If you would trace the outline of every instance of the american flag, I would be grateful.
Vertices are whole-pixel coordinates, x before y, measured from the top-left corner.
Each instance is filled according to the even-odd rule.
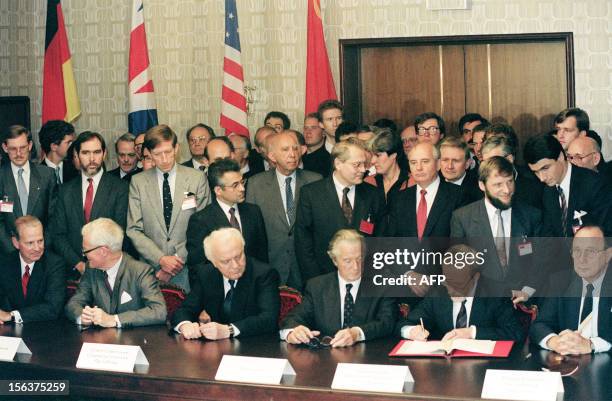
[[[241,51],[239,34],[238,29],[238,18],[235,0],[225,0],[225,50],[223,68],[222,102],[220,122],[221,127],[225,129],[225,136],[232,133],[248,137],[249,133],[247,126],[247,105],[244,90],[244,80],[243,69],[241,61]]]

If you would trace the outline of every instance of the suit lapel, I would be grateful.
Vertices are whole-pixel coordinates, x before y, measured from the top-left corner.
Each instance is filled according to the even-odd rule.
[[[366,198],[363,185],[370,185],[368,184],[361,184],[355,186],[355,204],[353,208],[353,212],[351,225],[358,230],[362,219],[368,219],[368,209],[369,205]]]
[[[272,208],[276,210],[276,214],[282,223],[285,227],[289,228],[289,225],[285,211],[282,198],[281,190],[274,170],[271,170],[265,174],[268,174],[268,179],[266,183],[270,196],[270,200],[272,204]],[[298,206],[297,205],[297,201],[296,194],[294,194],[294,205]],[[296,178],[296,193],[297,191],[298,180]]]
[[[105,280],[104,272],[102,270],[96,269],[95,273],[97,274],[96,287],[102,301],[103,305],[99,306],[106,311],[110,311],[112,314],[111,303],[111,298],[104,282]],[[87,267],[90,268],[92,267]]]
[[[72,180],[73,182],[62,185],[68,185],[73,184],[71,193],[72,201],[74,206],[73,211],[78,222],[79,222],[79,226],[83,226],[85,224],[84,219],[83,199],[82,188],[82,175],[79,175],[77,179]]]
[[[155,168],[144,173],[149,175],[147,175],[148,184],[146,187],[146,192],[148,193],[148,197],[154,208],[154,213],[157,218],[159,222],[160,226],[165,233],[167,233],[166,227],[163,214],[163,208],[161,202],[161,196],[157,176],[157,169]]]
[[[125,271],[126,257],[124,255],[120,264],[114,284],[113,289],[112,296],[110,300],[110,308],[111,314],[117,313],[119,305],[120,300],[120,296],[124,289],[123,286],[123,278]]]
[[[181,212],[182,206],[183,201],[186,190],[189,186],[189,177],[182,175],[178,163],[176,166],[175,187],[173,203],[172,215],[171,219],[169,232],[173,232],[172,231],[175,225]]]
[[[367,322],[368,318],[368,313],[370,309],[371,304],[375,298],[369,297],[362,297],[361,284],[355,301],[353,320],[353,325],[357,322]]]
[[[32,272],[27,288],[27,297],[30,298],[34,297],[38,294],[44,278],[45,274],[45,269],[44,258],[42,258],[34,264],[34,269],[33,267]]]
[[[328,208],[333,215],[336,221],[334,222],[328,222],[331,224],[336,224],[340,227],[346,227],[351,223],[347,223],[347,222],[342,211],[341,204],[338,198],[337,192],[333,182],[332,175],[326,181],[325,190],[329,193],[325,194],[320,194],[321,202],[328,201]],[[357,193],[355,197],[357,200]]]
[[[109,198],[112,191],[112,188],[109,187],[109,178],[106,174],[102,174],[98,187],[96,191],[91,210],[90,221],[92,221],[99,217],[100,213],[100,210],[106,207],[109,207]]]
[[[446,185],[455,185],[453,184],[446,184],[444,181],[440,180],[440,184],[432,205],[431,209],[427,218],[426,225],[424,231],[423,236],[429,236],[434,226],[444,210],[449,207],[448,202],[448,198],[446,189]]]
[[[40,192],[40,187],[41,181],[39,173],[32,163],[30,163],[30,183],[28,195],[28,215],[34,209],[39,198]]]
[[[340,299],[339,280],[337,275],[333,275],[330,281],[330,289],[329,293],[327,297],[327,301],[332,315],[331,320],[333,330],[341,329],[342,325],[342,319],[341,315],[342,311],[340,303]]]
[[[9,162],[2,169],[3,180],[5,184],[4,188],[4,192],[1,196],[7,196],[9,201],[13,202],[13,213],[16,217],[20,217],[24,215],[23,211],[21,210],[21,206],[16,184],[11,167]]]
[[[17,252],[9,272],[9,276],[10,282],[14,283],[14,291],[17,297],[18,305],[23,305],[25,300],[23,294],[22,287],[21,282],[22,284],[21,277],[22,279],[21,272],[21,264],[20,259]]]
[[[243,309],[247,306],[249,299],[248,300],[250,289],[253,284],[253,276],[252,272],[253,266],[247,262],[246,268],[244,274],[238,281],[235,288],[232,300],[230,316],[231,316],[232,320],[240,319],[244,316]]]

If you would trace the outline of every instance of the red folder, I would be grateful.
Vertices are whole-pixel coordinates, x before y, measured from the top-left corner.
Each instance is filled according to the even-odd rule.
[[[399,354],[398,352],[402,345],[407,341],[412,341],[410,340],[401,340],[390,352],[387,356],[394,357],[452,357],[450,358],[459,357],[475,357],[498,358],[504,358],[508,357],[511,351],[514,341],[496,341],[496,343],[492,354],[485,354],[466,351],[458,350],[454,350],[449,354]]]

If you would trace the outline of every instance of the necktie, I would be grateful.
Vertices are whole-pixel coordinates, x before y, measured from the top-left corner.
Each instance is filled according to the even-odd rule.
[[[463,300],[458,314],[456,320],[455,328],[457,329],[462,328],[466,328],[467,326],[467,319],[466,300]]]
[[[28,191],[23,177],[24,169],[19,167],[18,172],[18,180],[17,185],[18,193],[20,200],[21,208],[23,216],[27,215],[28,199]]]
[[[294,201],[293,192],[291,186],[292,177],[286,177],[285,182],[286,207],[286,212],[288,219],[290,225],[292,225],[294,221],[295,215],[295,205]]]
[[[30,268],[27,264],[25,267],[25,271],[22,277],[22,289],[24,298],[26,298],[27,294],[27,287],[29,282],[30,276]]]
[[[344,216],[347,221],[348,225],[352,223],[352,217],[353,211],[352,207],[348,198],[348,193],[351,189],[349,187],[345,187],[343,190],[343,194],[341,208]]]
[[[86,194],[84,206],[84,220],[86,224],[90,221],[91,211],[93,203],[94,191],[93,182],[93,178],[89,178],[87,179],[89,183],[86,192]]]
[[[204,165],[200,165],[199,168],[200,171],[205,171],[206,167]]]
[[[344,305],[343,322],[342,329],[349,328],[352,326],[352,320],[354,304],[354,300],[351,291],[353,284],[346,284],[346,292],[344,300]]]
[[[170,187],[168,179],[169,173],[164,173],[163,176],[164,179],[162,187],[163,209],[164,219],[167,230],[169,230],[170,222],[171,222],[172,210],[173,207],[171,194]]]
[[[427,220],[427,205],[426,196],[427,192],[425,189],[421,189],[420,192],[421,195],[419,204],[417,210],[417,230],[418,240],[422,239]]]
[[[567,202],[563,189],[559,186],[557,186],[557,190],[559,195],[561,211],[561,226],[563,231],[563,235],[567,237],[567,215],[568,211],[567,206]]]
[[[234,228],[235,228],[240,231],[241,231],[241,228],[238,220],[235,214],[235,210],[236,211],[234,207],[231,207],[229,210],[230,217],[229,221],[231,226]]]
[[[104,273],[104,284],[109,294],[109,296],[112,296],[113,289],[112,288],[109,281],[109,277],[107,272],[105,270]]]
[[[60,168],[59,166],[55,168],[56,183],[59,185],[62,184],[62,180]]]
[[[235,280],[228,280],[229,284],[230,284],[230,288],[225,297],[223,304],[223,312],[227,320],[229,321],[230,317],[232,302],[235,286]]]
[[[505,240],[506,242],[503,220],[500,209],[496,209],[497,223],[497,228],[495,238],[495,244],[496,248],[503,274],[505,275],[507,264],[506,247]]]
[[[593,293],[594,287],[592,284],[588,284],[586,288],[587,288],[586,296],[585,297],[581,314],[580,318],[580,322],[584,321],[589,315],[592,311],[593,305]]]

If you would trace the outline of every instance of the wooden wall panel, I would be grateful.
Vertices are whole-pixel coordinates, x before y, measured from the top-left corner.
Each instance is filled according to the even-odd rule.
[[[465,77],[466,89],[465,108],[467,113],[478,113],[489,119],[492,117],[489,112],[489,91],[487,61],[487,45],[464,45],[465,55]]]
[[[460,118],[465,114],[466,110],[465,100],[466,94],[465,90],[464,55],[464,46],[460,45],[450,45],[448,46],[442,46],[442,57],[443,73],[441,77],[443,90],[443,107],[441,111],[441,115],[445,121],[447,135],[452,135],[458,133],[457,123]]]
[[[401,126],[413,122],[415,116],[425,111],[432,110],[441,113],[440,88],[439,57],[438,46],[410,46],[406,47],[390,47],[366,48],[361,50],[361,76],[362,122],[368,124],[381,117],[391,118]]]

